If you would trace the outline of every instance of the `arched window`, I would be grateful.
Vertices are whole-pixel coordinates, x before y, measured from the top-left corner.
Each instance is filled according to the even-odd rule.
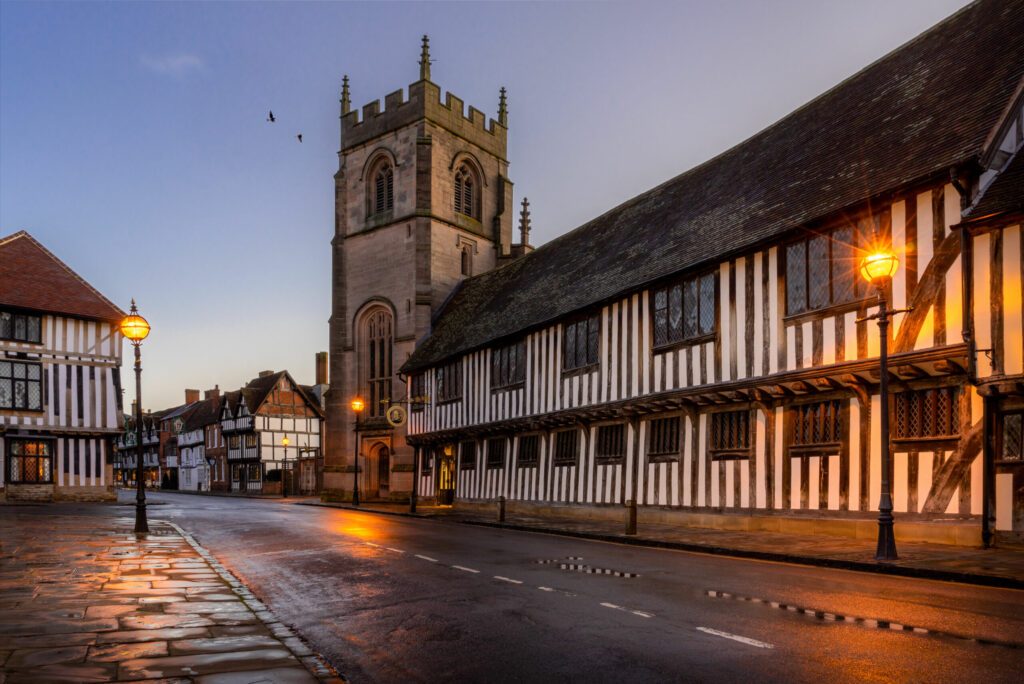
[[[363,356],[361,365],[368,390],[366,407],[370,417],[381,417],[385,414],[386,404],[382,400],[390,400],[392,375],[392,351],[393,341],[391,313],[385,309],[376,309],[364,320],[364,343]]]
[[[389,162],[384,162],[377,167],[372,179],[372,194],[373,200],[370,209],[370,214],[380,214],[393,209],[393,169]]]
[[[479,198],[476,180],[472,171],[468,165],[462,163],[455,174],[455,211],[472,218],[479,218],[477,208]]]
[[[468,245],[464,245],[461,250],[461,274],[468,277],[472,275],[472,248]]]

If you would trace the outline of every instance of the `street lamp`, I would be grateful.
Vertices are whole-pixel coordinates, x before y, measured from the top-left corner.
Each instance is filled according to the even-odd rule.
[[[351,408],[355,415],[354,428],[355,445],[354,468],[354,478],[353,497],[352,502],[354,506],[359,506],[359,437],[358,428],[359,416],[365,407],[364,401],[359,397],[354,397],[351,402]]]
[[[881,443],[881,490],[879,506],[877,549],[875,559],[882,561],[889,561],[898,559],[895,542],[893,508],[890,479],[890,450],[888,400],[888,364],[887,357],[889,317],[902,311],[888,310],[886,296],[886,288],[898,268],[898,258],[890,252],[882,250],[866,256],[861,262],[860,271],[863,278],[878,289],[879,309],[877,313],[866,317],[862,320],[877,319],[880,333],[880,402],[881,410],[880,421]]]
[[[281,441],[284,451],[282,472],[282,488],[283,498],[287,498],[287,449],[289,442],[288,436],[283,436]]]
[[[120,333],[130,341],[134,348],[134,366],[136,381],[136,416],[137,466],[136,477],[137,481],[135,533],[148,533],[144,485],[143,456],[142,408],[141,395],[141,354],[140,347],[143,339],[147,337],[150,331],[150,326],[147,320],[138,314],[134,299],[132,299],[129,315],[122,319],[119,326]]]

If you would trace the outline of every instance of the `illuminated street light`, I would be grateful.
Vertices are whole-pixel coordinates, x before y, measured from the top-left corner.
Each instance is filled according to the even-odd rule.
[[[890,449],[888,403],[888,365],[887,361],[889,317],[901,311],[890,311],[887,306],[886,289],[898,267],[898,258],[889,251],[879,251],[863,258],[860,268],[861,275],[878,290],[879,309],[877,313],[864,319],[877,319],[880,333],[880,404],[881,410],[880,421],[881,443],[881,491],[879,504],[878,531],[876,560],[892,561],[898,558],[895,544],[893,508],[890,478]]]
[[[364,410],[365,406],[363,399],[359,397],[354,397],[351,402],[351,408],[355,415],[354,428],[355,447],[354,464],[354,471],[353,475],[354,481],[352,502],[354,506],[359,506],[359,439],[358,426],[360,413]]]
[[[141,385],[141,354],[140,347],[142,342],[148,335],[150,331],[150,326],[147,320],[138,313],[134,299],[132,299],[129,315],[123,318],[119,325],[120,333],[134,345],[134,367],[136,379],[136,439],[137,455],[136,510],[135,533],[148,533],[148,526],[144,486],[142,418]]]

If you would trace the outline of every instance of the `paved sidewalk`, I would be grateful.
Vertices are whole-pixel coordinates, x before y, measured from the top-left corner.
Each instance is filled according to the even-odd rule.
[[[624,535],[624,524],[605,521],[583,521],[555,516],[533,517],[508,514],[505,523],[497,523],[497,504],[493,515],[462,511],[455,508],[419,505],[416,516],[442,519],[454,522],[542,532],[622,543],[642,545],[853,570],[1011,588],[1024,589],[1024,546],[1010,546],[988,549],[924,543],[900,543],[897,521],[897,546],[900,560],[889,563],[874,562],[875,541],[822,535],[813,536],[766,532],[743,532],[683,527],[660,523],[639,523],[637,535]],[[361,505],[358,510],[408,516],[408,504],[370,503]],[[323,504],[318,505],[353,509],[350,504]]]
[[[138,537],[132,532],[134,518],[77,517],[5,507],[0,516],[0,684],[154,680],[208,684],[292,683],[338,681],[335,673],[231,574],[175,525],[150,519],[151,534]]]

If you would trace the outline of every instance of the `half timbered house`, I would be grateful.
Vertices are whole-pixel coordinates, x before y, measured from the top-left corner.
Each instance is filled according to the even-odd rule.
[[[432,320],[431,330],[401,368],[410,396],[429,395],[429,405],[412,407],[406,440],[415,448],[418,495],[471,506],[503,496],[524,510],[557,505],[589,515],[611,514],[629,500],[637,501],[643,517],[667,516],[684,524],[740,525],[750,529],[819,529],[823,516],[851,535],[878,510],[881,472],[878,326],[866,318],[878,310],[878,298],[857,273],[861,257],[879,247],[894,250],[901,264],[885,295],[898,314],[890,328],[892,483],[900,537],[938,539],[934,519],[960,519],[943,540],[968,543],[1022,530],[1021,400],[1021,149],[1024,120],[1024,2],[983,0],[965,8],[741,144],[598,217],[520,259],[460,282]]]
[[[120,381],[121,339],[118,325],[124,313],[27,233],[23,231],[0,239],[0,464],[0,498],[43,500],[106,500],[115,498],[112,459],[114,441],[123,426],[123,413]]]

